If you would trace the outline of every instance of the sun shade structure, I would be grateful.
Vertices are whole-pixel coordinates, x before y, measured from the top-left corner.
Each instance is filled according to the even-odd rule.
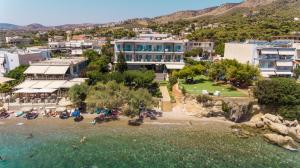
[[[39,93],[52,93],[58,90],[56,89],[38,89],[24,88],[25,89],[21,89],[14,92],[15,93],[32,93],[30,94],[34,93],[32,94]]]
[[[50,66],[45,73],[47,75],[61,75],[66,74],[67,70],[68,72],[69,66]]]
[[[25,74],[45,74],[45,73],[49,67],[50,66],[32,66],[28,67],[24,73]]]
[[[0,77],[0,84],[1,84],[11,81],[15,80],[15,79],[4,77]]]

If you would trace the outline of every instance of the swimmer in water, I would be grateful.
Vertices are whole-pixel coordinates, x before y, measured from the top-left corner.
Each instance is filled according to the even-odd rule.
[[[33,134],[31,132],[27,138],[28,139],[32,139],[33,138]]]

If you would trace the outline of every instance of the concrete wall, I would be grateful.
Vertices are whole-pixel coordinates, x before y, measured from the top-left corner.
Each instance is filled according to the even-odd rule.
[[[238,62],[243,63],[247,63],[254,64],[254,58],[257,57],[256,45],[252,44],[234,43],[226,43],[225,46],[224,59],[236,59]]]

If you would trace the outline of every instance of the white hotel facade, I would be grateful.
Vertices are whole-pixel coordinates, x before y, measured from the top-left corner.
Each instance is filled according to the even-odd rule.
[[[280,76],[285,77],[289,77],[293,76],[293,70],[298,64],[298,60],[300,60],[300,47],[299,43],[294,43],[293,41],[279,40],[270,42],[262,41],[254,41],[250,40],[252,41],[247,41],[243,43],[236,43],[234,42],[225,44],[225,48],[224,59],[235,59],[242,63],[247,63],[258,66],[261,72],[261,75],[265,77]]]
[[[114,62],[117,63],[118,55],[122,52],[124,53],[127,64],[130,69],[137,69],[141,67],[145,67],[154,69],[162,72],[168,70],[181,69],[185,66],[184,59],[184,53],[186,49],[186,40],[177,40],[170,38],[166,35],[160,34],[142,34],[138,38],[130,39],[123,39],[115,41],[115,58]]]

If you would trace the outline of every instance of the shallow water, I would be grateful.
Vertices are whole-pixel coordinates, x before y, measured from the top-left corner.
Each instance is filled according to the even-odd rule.
[[[276,167],[285,168],[300,167],[300,152],[290,152],[275,146],[266,143],[259,137],[252,138],[244,140],[239,139],[232,135],[228,126],[218,123],[203,123],[193,122],[192,126],[184,122],[171,124],[146,124],[140,127],[128,127],[125,121],[107,123],[100,125],[93,126],[86,121],[78,124],[68,121],[52,120],[54,121],[38,121],[27,122],[22,126],[17,126],[14,121],[0,125],[0,154],[5,160],[0,162],[0,167],[6,168],[15,167],[26,168],[41,167],[45,168],[64,167],[91,167],[95,168],[109,167],[135,168],[148,167],[177,167],[181,168],[188,167],[257,167]],[[87,137],[87,141],[81,145],[80,140],[83,136]],[[33,139],[28,135],[33,134]]]

